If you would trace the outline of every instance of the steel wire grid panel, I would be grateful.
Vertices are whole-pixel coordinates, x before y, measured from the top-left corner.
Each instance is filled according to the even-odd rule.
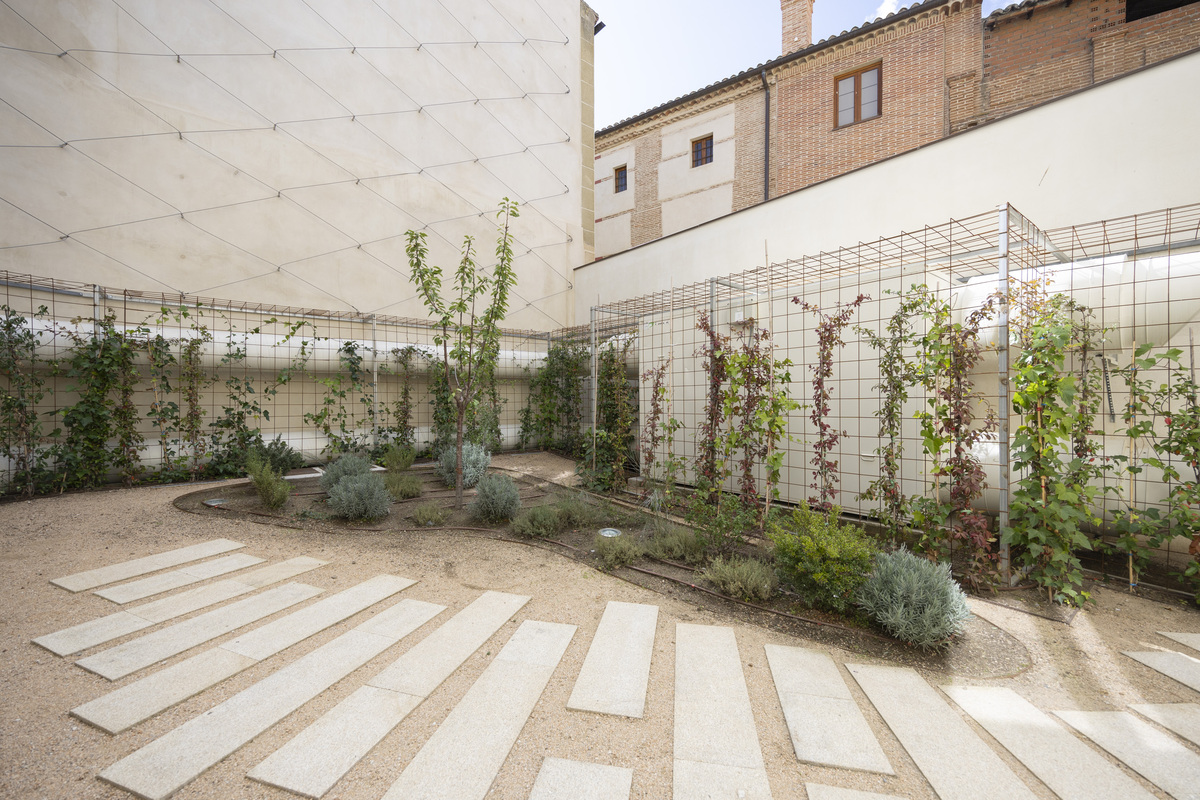
[[[61,413],[79,398],[64,370],[74,345],[98,334],[106,315],[113,329],[138,342],[136,398],[139,414],[138,430],[146,440],[141,462],[149,469],[163,465],[163,456],[188,459],[193,453],[175,425],[163,435],[149,411],[172,402],[184,414],[187,382],[180,373],[185,351],[194,341],[202,377],[198,385],[203,448],[211,448],[212,424],[238,412],[238,397],[256,406],[245,419],[249,429],[260,428],[265,440],[278,436],[310,458],[328,455],[333,438],[368,446],[394,439],[401,423],[397,415],[406,382],[403,361],[408,360],[412,424],[419,447],[432,441],[430,369],[442,356],[434,342],[435,330],[424,320],[243,303],[187,296],[150,294],[0,272],[0,303],[25,320],[37,339],[35,371],[46,381],[46,392],[37,409],[48,447],[64,438],[47,435],[61,426]],[[517,445],[520,412],[528,397],[528,371],[545,358],[547,334],[506,330],[501,338],[496,377],[502,446]],[[162,369],[164,379],[158,381],[144,345],[158,338],[173,360]]]
[[[991,411],[1000,424],[974,448],[984,467],[988,484],[980,504],[1002,524],[1005,519],[1013,475],[1007,443],[1022,420],[1011,415],[1011,369],[1020,352],[1008,345],[1023,320],[1000,298],[1043,284],[1050,293],[1064,293],[1091,310],[1105,331],[1102,351],[1088,360],[1090,369],[1101,369],[1105,386],[1097,428],[1105,455],[1130,454],[1130,442],[1123,432],[1128,387],[1116,370],[1129,365],[1135,346],[1152,342],[1158,350],[1176,346],[1191,360],[1200,310],[1200,204],[1100,223],[1043,231],[1012,207],[835,251],[789,260],[604,307],[606,315],[638,319],[638,360],[642,373],[670,361],[665,383],[671,399],[662,417],[679,419],[683,426],[672,442],[657,447],[656,479],[670,449],[686,465],[678,477],[684,483],[694,483],[709,379],[701,354],[705,337],[696,326],[700,314],[708,314],[717,332],[730,338],[734,348],[757,327],[770,330],[779,357],[792,360],[790,395],[807,406],[790,416],[779,491],[781,501],[799,504],[817,496],[813,467],[812,376],[817,357],[816,316],[793,302],[794,298],[832,314],[861,295],[867,296],[843,332],[844,345],[835,348],[829,423],[843,435],[829,457],[838,463],[839,489],[835,502],[849,513],[871,518],[879,505],[860,496],[880,475],[879,362],[863,331],[884,335],[888,321],[917,285],[949,304],[956,323],[992,299],[995,311],[981,329],[985,357],[971,375],[977,392],[976,425]],[[908,496],[948,491],[931,476],[916,414],[928,408],[929,397],[916,385],[903,409],[901,491]],[[1132,480],[1126,475],[1111,477],[1108,491],[1096,508],[1108,518],[1122,502],[1164,508],[1169,487],[1157,470],[1146,469]],[[1186,539],[1165,544],[1163,555],[1176,567],[1188,559]],[[644,426],[651,407],[651,386],[642,378],[639,422]],[[1065,366],[1078,374],[1083,369],[1082,358],[1071,353]],[[927,332],[927,319],[911,319],[916,334]],[[1135,445],[1133,456],[1144,457],[1145,444]],[[736,490],[737,468],[726,489]],[[765,476],[760,466],[756,474],[760,487]]]

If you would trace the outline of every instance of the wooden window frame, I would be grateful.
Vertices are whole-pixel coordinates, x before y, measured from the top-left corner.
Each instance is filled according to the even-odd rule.
[[[696,168],[713,163],[715,155],[714,150],[714,135],[710,133],[692,140],[691,143],[691,167]],[[702,148],[698,150],[698,145]]]
[[[627,191],[628,187],[628,183],[627,164],[614,168],[614,183],[615,189],[614,193],[621,193]]]
[[[884,82],[883,78],[882,61],[878,61],[857,69],[836,75],[834,79],[834,97],[833,120],[835,129],[847,128],[860,123],[882,117],[883,111],[883,90]],[[877,101],[878,109],[875,115],[864,119],[861,115],[862,111],[861,94],[861,79],[862,75],[873,70],[878,70],[878,77],[877,86],[878,96]],[[848,78],[854,78],[854,120],[843,124],[839,120],[839,83]]]

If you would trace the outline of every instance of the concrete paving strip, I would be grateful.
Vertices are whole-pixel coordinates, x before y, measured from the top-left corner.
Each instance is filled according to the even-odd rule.
[[[676,642],[674,721],[674,794],[675,798],[730,797],[770,797],[770,791],[734,631],[730,628],[676,623]]]
[[[947,694],[992,736],[1063,800],[1154,800],[1154,796],[1134,780],[1055,721],[1012,690],[1007,688],[951,686],[945,689]]]
[[[52,584],[76,593],[176,566],[242,548],[243,544],[227,539],[218,539],[133,560],[94,569],[51,580]]]
[[[1200,634],[1194,633],[1168,632],[1159,632],[1159,634],[1184,645],[1196,651],[1200,651]]]
[[[1057,711],[1056,715],[1128,766],[1177,800],[1200,800],[1200,756],[1172,737],[1132,714],[1125,712],[1103,712]]]
[[[988,787],[988,800],[1035,800],[1035,795],[1003,762],[936,690],[913,669],[881,666],[847,665],[848,669],[942,800],[977,800],[980,786]]]
[[[1200,705],[1188,703],[1173,704],[1135,705],[1130,706],[1133,710],[1157,723],[1168,730],[1200,747]]]
[[[657,622],[658,606],[611,601],[607,605],[567,704],[568,709],[588,711],[637,718],[643,716]]]
[[[627,768],[555,758],[545,758],[528,800],[628,800],[632,786],[632,770]]]
[[[408,650],[403,656],[370,681],[370,685],[419,697],[427,697],[458,667],[529,601],[530,597],[489,591],[482,595],[428,636]]]
[[[889,794],[881,794],[841,788],[818,784],[808,783],[804,785],[809,800],[906,800],[901,796]]]
[[[201,715],[194,718],[100,772],[99,778],[148,800],[160,800],[167,797],[381,653],[445,609],[441,606],[414,600],[403,600],[369,620],[314,650]],[[368,633],[361,629],[370,625],[373,632]]]
[[[802,762],[895,775],[894,771],[864,716],[852,696],[832,658],[824,652],[768,644],[764,647],[797,758]]]
[[[574,635],[577,626],[526,620],[424,745],[385,794],[384,800],[482,800],[486,795]]]
[[[324,590],[301,583],[289,583],[229,604],[158,630],[79,660],[75,664],[89,671],[111,680],[116,680],[153,665],[316,596]]]
[[[335,707],[250,771],[247,777],[310,797],[321,797],[517,612],[529,601],[528,597],[489,591],[478,598]],[[391,688],[402,684],[412,691],[402,691]]]
[[[261,568],[234,579],[220,581],[86,622],[34,639],[33,642],[61,656],[70,655],[165,621],[182,616],[315,569],[329,563],[308,557],[298,557]]]
[[[413,585],[414,581],[396,576],[380,575],[321,600],[223,644],[124,686],[72,710],[74,716],[111,733],[119,733],[211,687],[253,665],[374,605]]]
[[[238,553],[202,563],[95,591],[95,594],[118,604],[124,604],[176,589],[263,563],[265,559],[242,553]]]
[[[1185,654],[1173,651],[1147,651],[1143,652],[1124,652],[1124,654],[1200,693],[1200,660]]]

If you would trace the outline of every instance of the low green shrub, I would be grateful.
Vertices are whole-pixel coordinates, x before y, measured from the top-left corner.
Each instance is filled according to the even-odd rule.
[[[341,480],[346,477],[364,475],[371,472],[371,462],[363,456],[352,454],[346,454],[327,464],[319,480],[320,486],[328,492]]]
[[[526,509],[515,516],[512,523],[512,530],[516,535],[532,538],[548,538],[556,536],[563,528],[562,518],[559,509],[551,505],[542,505]]]
[[[732,556],[727,559],[723,557],[716,557],[701,574],[703,578],[711,582],[727,595],[744,600],[757,601],[768,601],[778,585],[778,578],[771,566],[758,560]]]
[[[596,554],[601,560],[605,569],[610,570],[633,563],[643,556],[642,546],[630,536],[625,535],[614,537],[608,537],[597,535],[594,546]]]
[[[469,488],[474,487],[484,475],[490,463],[490,454],[486,448],[481,445],[469,442],[463,442],[463,488]],[[456,485],[456,473],[457,451],[455,446],[451,445],[442,450],[435,464],[435,470],[446,485],[452,487]]]
[[[856,592],[871,572],[873,559],[879,548],[861,527],[839,522],[840,509],[835,507],[828,514],[801,507],[793,512],[789,525],[793,530],[786,530],[777,522],[770,527],[769,536],[775,545],[774,558],[782,581],[794,589],[808,605],[843,614],[853,607]]]
[[[599,527],[605,515],[605,511],[589,501],[581,492],[563,492],[556,497],[553,505],[559,511],[562,529],[577,529],[589,527]]]
[[[963,591],[953,579],[948,564],[931,562],[902,548],[897,551],[876,555],[874,571],[858,591],[857,603],[873,621],[894,637],[927,650],[939,649],[947,645],[950,639],[961,632],[970,613]]]
[[[476,496],[469,506],[469,510],[473,518],[489,523],[497,523],[509,520],[517,513],[521,505],[518,487],[510,476],[499,474],[489,474],[481,478],[476,487]]]
[[[409,469],[415,461],[417,453],[414,448],[399,444],[392,444],[383,453],[381,460],[382,465],[390,472],[395,473],[403,472]]]
[[[246,462],[248,474],[262,503],[269,509],[279,509],[286,503],[291,491],[291,485],[283,479],[282,475],[271,467],[257,450],[251,449],[247,454]]]
[[[758,524],[758,509],[742,504],[739,500],[732,498],[725,498],[718,508],[695,495],[688,509],[688,521],[693,524],[704,541],[708,550],[715,553],[728,553],[745,542],[744,534],[748,531],[756,529]]]
[[[416,524],[421,527],[437,527],[442,525],[449,517],[450,511],[434,501],[430,501],[417,506],[413,509],[413,518]]]
[[[691,529],[675,525],[666,524],[656,531],[645,547],[646,553],[652,557],[665,560],[680,561],[690,564],[696,564],[703,561],[707,552],[706,542]]]
[[[257,451],[264,462],[277,472],[284,474],[292,470],[303,467],[305,463],[303,455],[294,449],[284,441],[280,435],[267,444],[260,439],[252,446],[251,451]]]
[[[352,520],[372,520],[386,516],[389,512],[392,501],[382,476],[372,473],[344,476],[328,490],[327,506],[335,516]]]
[[[394,500],[398,501],[416,498],[422,494],[423,483],[417,475],[402,473],[395,473],[389,472],[383,476],[388,493]]]

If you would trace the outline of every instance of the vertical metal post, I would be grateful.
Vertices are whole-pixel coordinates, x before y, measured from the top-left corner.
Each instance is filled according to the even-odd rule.
[[[379,430],[378,426],[379,414],[378,382],[377,321],[376,314],[372,314],[370,319],[372,335],[372,389],[373,393],[372,402],[372,432],[373,446],[378,449],[379,443]]]
[[[99,285],[93,285],[93,339],[98,338],[100,330],[100,322],[102,303],[104,295],[103,287]]]
[[[998,243],[998,290],[999,294],[998,327],[998,407],[999,473],[999,532],[1002,538],[1009,527],[1010,480],[1009,425],[1010,397],[1009,344],[1009,208],[1007,204],[999,208]],[[1011,586],[1012,578],[1009,546],[1003,542],[1000,546],[1000,567],[1004,580]]]

